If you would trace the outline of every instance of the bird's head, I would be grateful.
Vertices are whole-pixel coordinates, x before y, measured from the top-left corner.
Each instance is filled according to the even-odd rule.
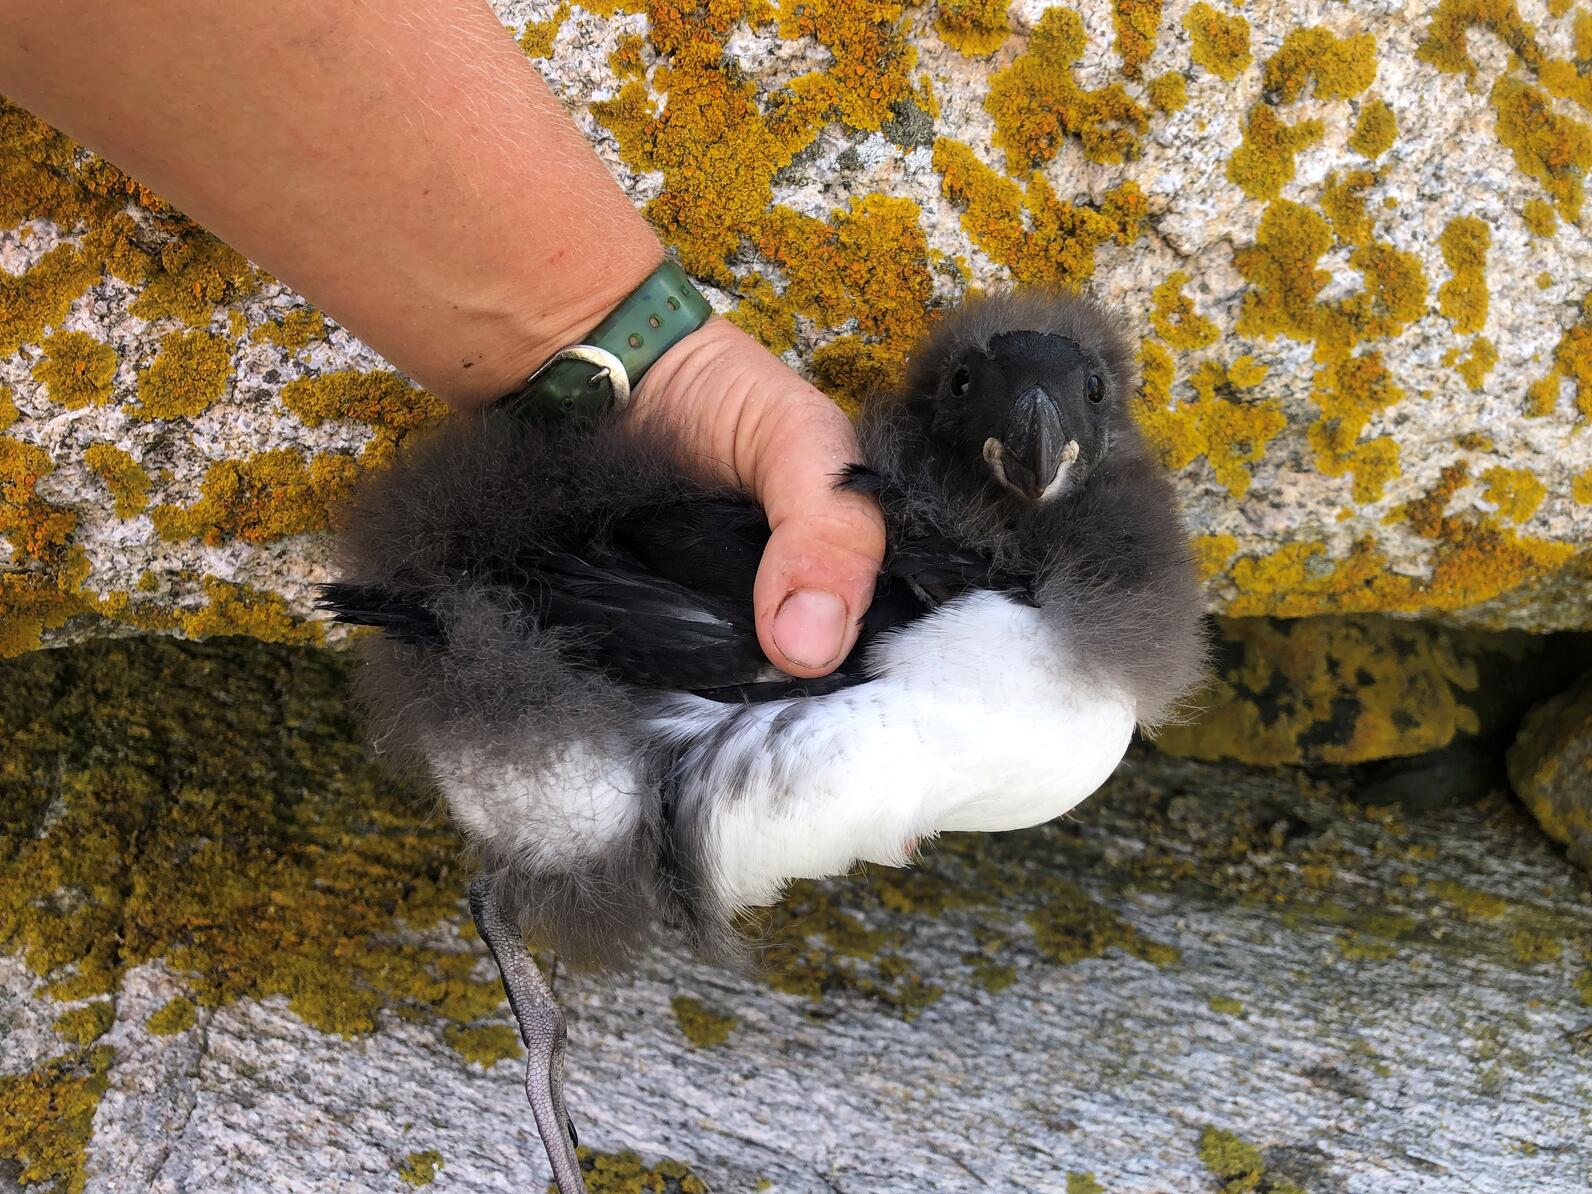
[[[1011,500],[1032,507],[1044,507],[1078,490],[1105,459],[1115,439],[1131,432],[1124,405],[1134,383],[1131,357],[1113,316],[1093,303],[1064,296],[1023,294],[974,305],[931,342],[931,351],[915,362],[910,384],[913,409],[929,442],[961,471],[995,487]]]

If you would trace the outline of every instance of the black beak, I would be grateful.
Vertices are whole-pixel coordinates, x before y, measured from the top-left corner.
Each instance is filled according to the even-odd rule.
[[[984,446],[984,455],[996,477],[1002,484],[1031,501],[1037,502],[1060,489],[1065,469],[1078,457],[1079,445],[1064,434],[1059,406],[1043,387],[1034,384],[1014,402],[1003,438],[991,437]]]

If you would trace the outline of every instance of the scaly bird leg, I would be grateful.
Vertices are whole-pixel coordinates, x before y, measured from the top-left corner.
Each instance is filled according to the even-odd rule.
[[[517,928],[509,921],[495,897],[489,877],[478,875],[470,884],[469,899],[472,916],[499,969],[502,982],[528,1053],[525,1087],[543,1145],[546,1150],[560,1194],[583,1194],[587,1191],[575,1150],[576,1136],[566,1108],[563,1090],[563,1069],[566,1034],[565,1018],[526,947]]]

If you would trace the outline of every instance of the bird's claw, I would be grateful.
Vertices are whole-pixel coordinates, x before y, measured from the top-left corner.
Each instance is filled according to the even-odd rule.
[[[490,879],[482,874],[472,881],[469,894],[472,916],[497,965],[527,1053],[525,1090],[560,1194],[584,1194],[587,1190],[576,1153],[578,1137],[566,1107],[563,1088],[563,1068],[566,1034],[564,1016],[514,925],[507,919],[494,893]]]

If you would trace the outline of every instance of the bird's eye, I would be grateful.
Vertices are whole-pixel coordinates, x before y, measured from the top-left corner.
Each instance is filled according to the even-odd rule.
[[[1103,402],[1105,396],[1103,382],[1099,374],[1090,374],[1087,381],[1087,397],[1090,402],[1096,404]]]
[[[953,397],[962,397],[967,393],[970,386],[971,378],[969,370],[964,366],[959,366],[953,374],[951,378],[949,390]]]

